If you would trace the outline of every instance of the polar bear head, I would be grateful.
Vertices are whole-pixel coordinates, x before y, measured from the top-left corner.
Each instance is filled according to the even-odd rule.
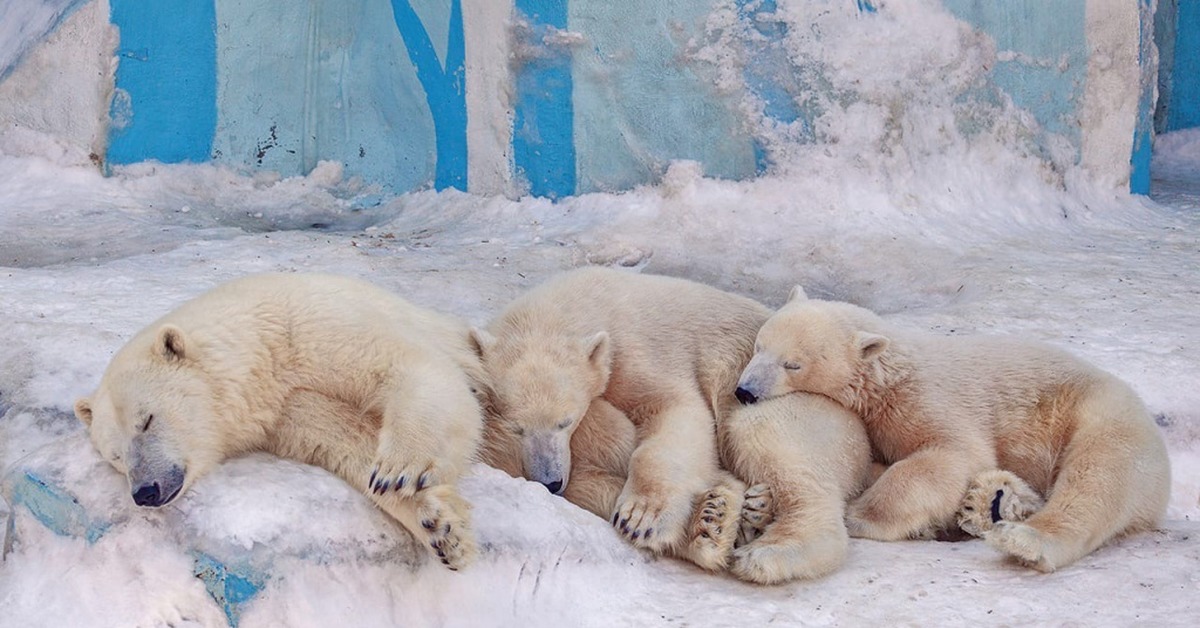
[[[889,347],[889,338],[863,330],[863,323],[875,316],[871,313],[850,304],[808,299],[802,288],[798,286],[792,290],[787,303],[762,326],[756,338],[755,353],[739,379],[736,395],[743,405],[797,391],[821,394],[836,398],[874,361]]]
[[[74,406],[75,414],[87,427],[94,446],[109,463],[127,476],[133,501],[139,506],[158,507],[170,503],[196,479],[224,459],[226,437],[218,427],[217,397],[208,374],[198,359],[198,352],[178,327],[169,324],[140,334],[118,352],[107,369],[96,392],[92,396],[79,399]]]
[[[592,401],[604,393],[611,371],[610,335],[603,331],[581,337],[546,334],[506,334],[496,337],[484,330],[472,329],[472,340],[486,370],[492,393],[491,403],[501,427],[519,442],[523,477],[541,483],[554,494],[562,494],[570,478],[571,464],[570,440]]]

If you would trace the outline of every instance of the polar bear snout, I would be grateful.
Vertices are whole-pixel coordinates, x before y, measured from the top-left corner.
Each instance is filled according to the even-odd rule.
[[[525,477],[546,487],[552,494],[561,495],[566,486],[570,471],[570,458],[569,435],[547,431],[533,431],[525,436],[522,442]]]
[[[149,507],[160,507],[169,503],[178,496],[183,487],[185,475],[183,469],[177,466],[172,466],[162,477],[147,479],[135,482],[131,481],[131,495],[133,500],[138,506]]]
[[[758,400],[758,396],[746,388],[739,385],[735,391],[735,396],[740,403],[744,405],[750,405],[756,403]]]

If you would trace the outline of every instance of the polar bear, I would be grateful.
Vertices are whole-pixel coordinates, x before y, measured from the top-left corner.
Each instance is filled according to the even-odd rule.
[[[585,414],[599,398],[626,415],[635,427],[636,443],[628,458],[628,474],[607,517],[632,544],[660,553],[673,553],[689,541],[688,525],[703,496],[728,478],[719,465],[715,423],[726,408],[736,404],[731,396],[739,374],[751,354],[754,336],[770,311],[755,301],[686,280],[593,267],[563,273],[513,301],[486,329],[472,332],[492,389],[492,403],[502,422],[520,442],[523,475],[546,486],[553,493],[562,494],[573,482],[571,442]]]
[[[223,459],[250,451],[265,451],[326,468],[359,489],[455,570],[469,563],[476,551],[469,524],[469,505],[457,494],[456,482],[479,446],[483,418],[477,390],[482,394],[483,374],[464,323],[415,306],[364,281],[330,275],[265,273],[228,282],[186,303],[140,332],[114,356],[93,396],[78,400],[74,409],[101,455],[128,478],[133,501],[140,506],[161,507],[171,502]]]
[[[844,520],[846,502],[860,494],[871,478],[872,468],[869,439],[858,416],[823,396],[793,392],[734,409],[720,425],[724,461],[737,476],[754,485],[746,492],[742,513],[744,531],[741,546],[734,551],[730,569],[740,579],[766,584],[821,577],[833,571],[845,561],[849,539]]]
[[[825,395],[861,415],[877,456],[891,465],[849,508],[847,522],[852,536],[886,540],[909,538],[951,526],[971,480],[993,468],[1012,472],[1047,500],[1042,508],[1022,522],[999,519],[983,535],[989,544],[1044,573],[1070,564],[1119,534],[1154,527],[1164,514],[1168,499],[1170,475],[1165,445],[1154,422],[1130,386],[1064,352],[1045,345],[992,337],[948,337],[897,328],[865,309],[845,303],[811,300],[797,287],[785,305],[759,330],[755,354],[740,378],[736,395],[744,404],[800,390]]]

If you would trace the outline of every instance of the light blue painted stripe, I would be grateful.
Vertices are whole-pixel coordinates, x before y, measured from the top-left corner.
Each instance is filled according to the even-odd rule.
[[[1172,86],[1167,125],[1167,131],[1196,127],[1200,127],[1200,1],[1192,0],[1183,0],[1178,3],[1174,65],[1172,77]]]
[[[203,552],[193,552],[194,563],[193,574],[204,582],[206,590],[212,598],[222,609],[230,627],[235,628],[239,625],[242,607],[250,601],[262,590],[268,578],[265,574],[246,568],[232,567]]]
[[[1139,70],[1143,77],[1136,118],[1132,151],[1131,155],[1130,192],[1134,194],[1149,195],[1151,186],[1152,139],[1154,106],[1154,80],[1144,80],[1152,70],[1146,67],[1147,59],[1145,53],[1148,47],[1153,45],[1152,39],[1148,41],[1144,35],[1153,32],[1154,17],[1150,0],[1141,0],[1139,9],[1139,50],[1138,58]]]
[[[27,471],[15,475],[9,488],[14,508],[23,505],[43,526],[61,536],[67,536],[85,539],[90,544],[98,540],[109,528],[111,523],[103,521],[93,521],[83,507],[73,496],[61,489],[52,485],[35,474]]]
[[[133,0],[111,0],[111,20],[120,30],[116,89],[111,114],[113,119],[107,156],[110,163],[126,164],[152,159],[170,163],[186,161],[208,161],[216,126],[216,24],[213,0],[159,0],[152,2]]]
[[[545,55],[528,61],[515,76],[515,105],[512,143],[514,166],[529,182],[531,195],[554,198],[569,196],[575,193],[577,183],[574,135],[574,118],[572,60],[569,51],[547,50]],[[521,17],[528,20],[533,32],[530,43],[541,41],[541,35],[549,28],[567,30],[568,0],[515,0],[515,7]]]
[[[467,155],[465,73],[465,49],[461,0],[451,0],[449,32],[445,63],[439,60],[428,31],[408,0],[392,0],[394,18],[423,88],[434,122],[436,142],[435,188],[440,190],[451,187],[467,191]]]
[[[858,10],[861,12],[870,13],[875,13],[877,9],[870,0],[856,0]]]

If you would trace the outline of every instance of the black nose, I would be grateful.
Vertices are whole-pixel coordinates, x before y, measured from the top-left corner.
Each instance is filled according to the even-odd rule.
[[[739,386],[735,391],[735,395],[739,402],[745,405],[755,404],[758,399],[754,394],[744,388]]]
[[[553,494],[558,495],[562,489],[563,485],[562,481],[555,481],[551,482],[543,482],[543,485]]]
[[[139,486],[132,496],[135,503],[140,506],[156,506],[161,505],[159,483],[155,483]]]

